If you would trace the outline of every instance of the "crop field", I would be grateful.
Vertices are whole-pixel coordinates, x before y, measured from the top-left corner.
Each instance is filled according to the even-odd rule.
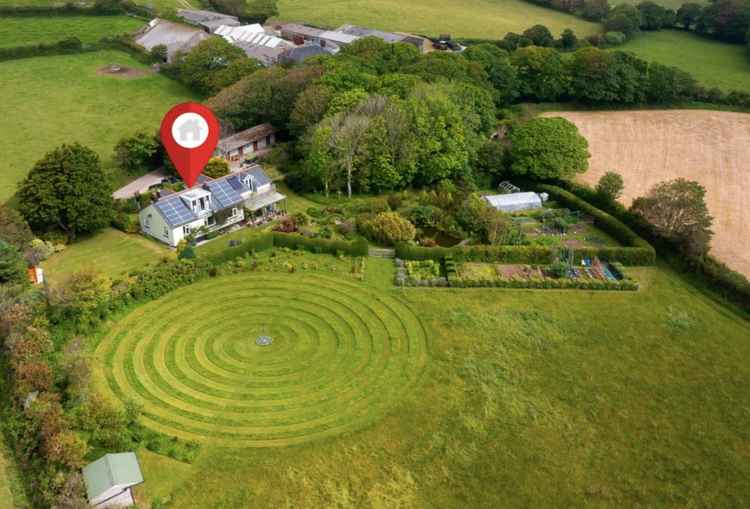
[[[76,37],[85,43],[93,43],[105,36],[110,36],[133,32],[143,26],[144,22],[131,17],[123,16],[59,16],[57,17],[0,17],[0,47],[6,47],[45,43],[52,43],[68,37]]]
[[[703,85],[710,88],[715,87],[725,90],[750,90],[750,63],[743,45],[723,43],[683,31],[673,30],[663,30],[655,32],[643,32],[616,49],[632,52],[644,59],[679,68],[690,73]]]
[[[285,446],[337,435],[366,426],[390,410],[418,381],[427,361],[426,335],[420,320],[405,305],[387,294],[331,278],[277,274],[260,276],[232,276],[195,285],[143,306],[117,323],[102,341],[97,354],[111,370],[108,379],[110,389],[119,399],[136,398],[145,405],[144,422],[153,429],[182,438],[237,447]],[[258,345],[257,338],[270,337],[272,344]]]
[[[134,234],[127,234],[115,229],[110,228],[102,231],[91,237],[80,240],[67,246],[65,250],[55,254],[43,264],[46,279],[53,285],[59,285],[76,272],[93,269],[112,278],[117,278],[130,271],[140,269],[147,265],[155,263],[165,257],[174,257],[174,253],[162,244]]]
[[[279,0],[279,20],[304,22],[333,27],[348,23],[386,30],[401,31],[434,36],[444,33],[457,37],[468,37],[502,39],[508,31],[520,32],[536,24],[544,24],[557,36],[566,28],[574,29],[580,38],[599,31],[599,25],[559,12],[519,0],[464,0],[460,2],[448,0],[414,0],[408,1],[386,0],[321,0],[314,2],[306,0]]]
[[[592,155],[588,172],[579,177],[584,182],[594,185],[605,171],[617,171],[623,176],[625,183],[623,202],[628,206],[634,198],[644,195],[655,183],[682,177],[700,182],[707,190],[707,202],[714,219],[712,253],[732,268],[750,276],[750,255],[745,240],[750,238],[750,171],[747,162],[750,158],[750,114],[693,110],[672,110],[668,111],[571,112],[546,113],[545,116],[563,116],[576,124],[589,143],[589,150]]]
[[[112,175],[115,187],[121,185],[128,177],[115,167],[112,160],[113,149],[118,139],[139,129],[157,130],[162,117],[169,108],[177,103],[198,98],[181,85],[170,79],[157,74],[150,74],[134,79],[98,75],[96,70],[114,63],[140,69],[146,68],[123,52],[104,51],[72,55],[31,58],[0,63],[0,95],[3,99],[3,110],[13,114],[0,116],[0,151],[3,155],[4,166],[0,176],[0,203],[8,200],[15,192],[17,184],[46,152],[63,143],[77,141],[97,151],[106,170]]]
[[[146,425],[175,436],[195,438],[203,444],[196,460],[188,465],[142,450],[138,452],[147,482],[139,488],[139,500],[168,499],[174,507],[290,507],[301,508],[340,507],[643,507],[743,507],[750,504],[750,464],[747,446],[750,324],[704,297],[663,266],[630,269],[641,284],[639,292],[531,291],[488,289],[394,289],[392,261],[369,258],[365,282],[316,270],[242,273],[207,280],[135,308],[111,322],[98,343],[95,380],[102,391],[117,399],[131,398],[144,402]],[[264,252],[261,262],[293,256],[296,264],[347,263],[326,255],[280,252],[276,258]],[[273,338],[271,346],[258,346],[254,341],[260,334]]]

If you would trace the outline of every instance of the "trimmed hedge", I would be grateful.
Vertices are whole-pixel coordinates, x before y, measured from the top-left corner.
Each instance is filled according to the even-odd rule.
[[[478,279],[474,280],[464,279],[458,279],[451,282],[451,287],[473,288],[480,287],[512,288],[519,289],[572,289],[595,290],[637,291],[639,287],[637,282],[630,280],[611,281],[591,280],[582,280],[563,278],[559,279],[547,278],[517,279],[506,279],[497,278],[493,279]]]
[[[694,257],[686,257],[680,254],[679,247],[669,240],[658,235],[651,226],[638,216],[631,213],[619,202],[612,203],[597,203],[612,215],[628,225],[642,236],[648,238],[650,241],[672,266],[683,272],[690,272],[700,279],[702,283],[719,294],[725,299],[737,305],[745,311],[750,313],[750,280],[740,273],[733,270],[712,256]],[[572,182],[564,181],[558,182],[558,186],[564,186],[569,194],[573,194],[584,200],[588,200],[596,203],[602,200],[592,188]]]
[[[4,48],[0,48],[0,61],[19,59],[40,56],[47,56],[88,52],[95,51],[99,48],[93,45],[83,45],[81,41],[75,37],[71,37],[54,43],[44,43],[11,47]]]
[[[273,232],[273,245],[279,247],[286,247],[292,249],[301,249],[317,253],[337,254],[342,253],[349,256],[355,257],[368,255],[369,245],[366,239],[362,238],[354,241],[331,240],[316,238],[309,238],[296,234],[288,234],[277,232]]]
[[[545,246],[498,246],[486,245],[453,247],[449,248],[439,247],[424,247],[403,243],[395,246],[395,256],[407,260],[425,260],[429,259],[440,261],[450,256],[456,262],[470,261],[481,262],[518,263],[543,264],[550,264],[555,260],[556,249]]]
[[[265,232],[254,236],[246,240],[236,247],[229,247],[219,253],[204,258],[215,264],[227,262],[243,256],[248,253],[264,251],[276,247],[283,247],[296,250],[300,249],[316,253],[324,253],[336,255],[341,253],[353,257],[367,257],[369,246],[365,238],[353,241],[330,240],[315,238],[308,238],[295,234],[288,234],[277,232]]]

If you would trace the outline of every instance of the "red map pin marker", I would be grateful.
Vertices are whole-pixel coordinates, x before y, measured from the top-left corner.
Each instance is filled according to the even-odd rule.
[[[187,186],[192,187],[213,154],[218,142],[220,129],[218,120],[210,109],[200,104],[192,102],[185,102],[177,105],[170,109],[162,120],[160,131],[161,140],[172,162]]]

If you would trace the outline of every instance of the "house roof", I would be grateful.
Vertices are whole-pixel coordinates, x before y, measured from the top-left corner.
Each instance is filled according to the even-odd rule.
[[[253,190],[242,183],[241,177],[246,174],[251,175],[254,179],[257,187],[271,182],[260,165],[255,165],[247,170],[230,174],[221,178],[213,179],[203,176],[199,177],[198,185],[180,192],[165,196],[152,204],[171,228],[176,228],[200,219],[186,204],[184,199],[188,199],[194,194],[204,195],[210,193],[212,198],[212,208],[214,212],[234,206],[244,201],[243,195]]]
[[[168,60],[171,60],[174,55],[179,51],[187,51],[203,40],[211,36],[198,28],[183,24],[157,18],[150,22],[144,30],[136,36],[135,42],[149,51],[154,47],[159,45],[163,45],[167,47]]]
[[[239,39],[245,36],[251,36],[257,34],[262,34],[266,32],[261,25],[256,23],[256,24],[237,26],[220,25],[214,32],[217,35],[228,36],[234,39]]]
[[[221,140],[218,144],[219,151],[226,153],[256,141],[258,141],[267,136],[276,132],[274,128],[271,124],[266,123],[244,130]]]
[[[381,31],[382,30],[373,29],[347,24],[338,28],[337,31],[359,37],[376,37],[390,43],[399,42],[403,40],[405,36],[398,34]]]
[[[248,57],[259,61],[263,64],[269,66],[275,64],[279,59],[288,49],[285,47],[276,47],[274,48],[254,45],[249,43],[241,42],[235,42],[234,45],[242,49]]]
[[[332,53],[325,48],[315,44],[306,44],[308,45],[299,46],[286,51],[281,58],[283,61],[288,62],[300,63],[309,58],[323,54],[327,55]]]
[[[212,11],[193,9],[179,9],[177,12],[178,16],[187,21],[195,23],[202,23],[215,20],[226,20],[226,24],[239,23],[238,17]]]
[[[223,178],[212,181],[206,184],[206,187],[213,197],[213,206],[214,210],[222,210],[241,203],[243,200],[242,196],[230,185],[227,178]]]
[[[124,452],[126,453],[107,454],[99,459],[83,468],[83,476],[89,501],[98,497],[111,488],[117,486],[125,488],[137,485],[144,481],[136,455],[132,452]]]
[[[349,44],[355,41],[360,38],[359,36],[346,33],[338,31],[326,31],[318,36],[322,39],[340,44]]]
[[[280,31],[289,32],[305,36],[312,37],[319,37],[325,30],[300,24],[294,23],[288,23],[280,26]]]

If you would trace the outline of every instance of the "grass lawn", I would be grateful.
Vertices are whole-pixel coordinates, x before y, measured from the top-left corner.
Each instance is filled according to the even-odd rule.
[[[112,148],[120,138],[139,129],[157,130],[163,114],[176,103],[199,99],[184,87],[169,78],[154,74],[130,80],[111,76],[98,76],[96,70],[113,63],[138,68],[145,67],[123,52],[104,51],[74,55],[31,58],[0,63],[0,95],[3,99],[4,110],[13,114],[0,116],[0,151],[3,155],[4,166],[0,176],[0,202],[7,201],[15,192],[17,184],[46,152],[62,143],[78,141],[97,151],[101,156],[104,167],[112,174],[115,185],[120,185],[129,178],[112,165]]]
[[[566,28],[572,28],[581,37],[597,32],[599,25],[554,10],[541,7],[519,0],[464,0],[460,2],[448,0],[414,0],[408,1],[386,0],[321,0],[314,2],[306,0],[279,0],[279,20],[298,21],[333,27],[348,23],[386,30],[404,31],[419,34],[435,36],[446,32],[456,37],[468,37],[502,39],[508,31],[521,32],[535,24],[545,24],[556,37]]]
[[[193,465],[178,464],[177,476],[163,476],[171,461],[140,452],[146,480],[141,499],[171,495],[174,507],[442,507],[742,507],[750,505],[750,394],[745,390],[750,380],[750,324],[709,300],[664,266],[630,269],[641,284],[640,292],[524,291],[489,289],[394,289],[392,261],[368,258],[365,282],[356,282],[346,270],[346,261],[323,255],[279,253],[276,261],[264,252],[258,272],[224,276],[196,284],[134,309],[103,333],[97,379],[105,391],[144,400],[145,424],[168,433],[196,438],[204,444]],[[261,333],[277,339],[270,347],[257,347],[253,341]],[[285,270],[288,256],[294,256],[295,275]],[[426,330],[426,343],[420,342],[418,317]],[[191,320],[179,320],[187,306]]]
[[[90,238],[83,239],[70,245],[63,251],[54,255],[43,263],[45,275],[51,284],[59,284],[72,274],[76,272],[88,269],[93,269],[115,278],[127,272],[158,261],[162,258],[174,256],[173,252],[163,245],[157,242],[135,234],[126,234],[118,230],[108,228]]]
[[[665,30],[654,32],[644,32],[617,49],[631,51],[641,58],[676,67],[691,73],[703,86],[716,87],[726,90],[750,90],[750,62],[747,58],[744,46],[719,42],[704,38],[688,32],[673,30]]]
[[[85,43],[93,43],[105,36],[117,35],[128,32],[133,32],[144,25],[144,21],[126,16],[61,16],[57,17],[0,17],[0,47],[4,47],[56,42],[67,37],[76,37]]]

